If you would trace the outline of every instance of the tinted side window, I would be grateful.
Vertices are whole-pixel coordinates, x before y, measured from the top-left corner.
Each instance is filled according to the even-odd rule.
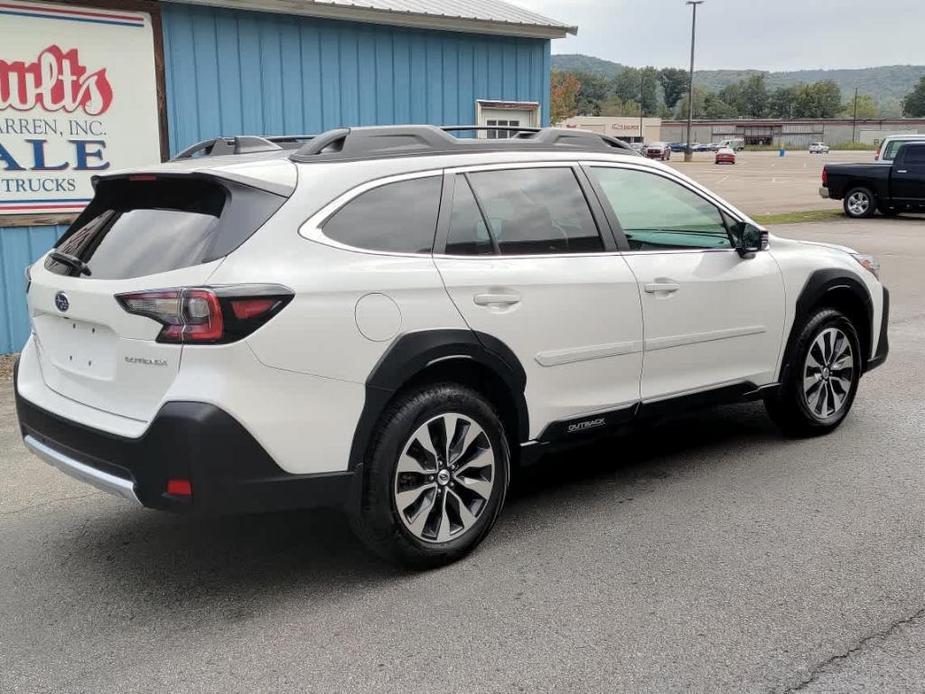
[[[465,176],[457,175],[455,179],[454,197],[446,248],[446,253],[452,255],[489,255],[494,253],[494,247],[487,227]]]
[[[503,255],[582,253],[603,250],[603,243],[589,208],[574,173],[570,168],[548,168],[503,170],[471,173],[469,179],[486,215],[490,231]]]
[[[437,176],[428,177],[397,182],[377,187],[363,193],[349,202],[326,221],[323,227],[324,234],[333,240],[351,246],[370,250],[407,253],[431,253],[436,226],[441,191],[442,177]]]
[[[925,143],[913,145],[909,144],[902,151],[903,160],[904,164],[909,165],[920,166],[925,165]]]
[[[595,167],[592,170],[613,209],[628,240],[631,250],[656,250],[698,248],[707,249],[732,247],[723,216],[717,207],[680,184],[659,175],[630,169]]]

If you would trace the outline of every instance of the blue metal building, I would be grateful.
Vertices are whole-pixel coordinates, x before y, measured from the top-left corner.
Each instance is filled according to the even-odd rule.
[[[546,125],[549,117],[550,41],[576,29],[508,4],[492,0],[186,0],[145,4],[159,16],[164,84],[166,130],[170,155],[204,138],[237,134],[276,135],[314,133],[339,126],[406,123]],[[67,227],[67,218],[42,220],[40,224],[0,216],[0,353],[19,350],[28,335],[29,325],[25,304],[23,268],[47,250]]]

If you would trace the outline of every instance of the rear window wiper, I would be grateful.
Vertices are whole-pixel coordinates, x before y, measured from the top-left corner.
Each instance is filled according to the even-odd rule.
[[[52,259],[69,267],[83,275],[91,276],[91,271],[86,262],[75,256],[61,251],[53,250],[49,255]]]

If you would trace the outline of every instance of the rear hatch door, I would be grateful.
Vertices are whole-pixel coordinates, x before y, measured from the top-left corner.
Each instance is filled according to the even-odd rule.
[[[225,256],[246,240],[285,201],[285,197],[214,177],[195,175],[137,175],[100,181],[93,201],[43,261],[32,267],[29,306],[42,374],[47,386],[58,394],[97,409],[141,421],[150,421],[178,372],[183,346],[158,342],[163,325],[147,317],[126,312],[115,297],[121,293],[204,285]]]

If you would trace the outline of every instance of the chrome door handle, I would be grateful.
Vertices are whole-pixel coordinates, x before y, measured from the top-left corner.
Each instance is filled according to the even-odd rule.
[[[644,287],[645,292],[650,293],[660,293],[658,292],[670,293],[677,292],[680,288],[680,284],[672,282],[655,282],[645,284]]]
[[[899,174],[903,174],[907,173],[907,170],[897,170],[896,174],[897,173]]]
[[[516,304],[520,302],[520,295],[511,293],[495,293],[489,292],[475,295],[473,299],[475,304],[481,306],[507,306]]]

